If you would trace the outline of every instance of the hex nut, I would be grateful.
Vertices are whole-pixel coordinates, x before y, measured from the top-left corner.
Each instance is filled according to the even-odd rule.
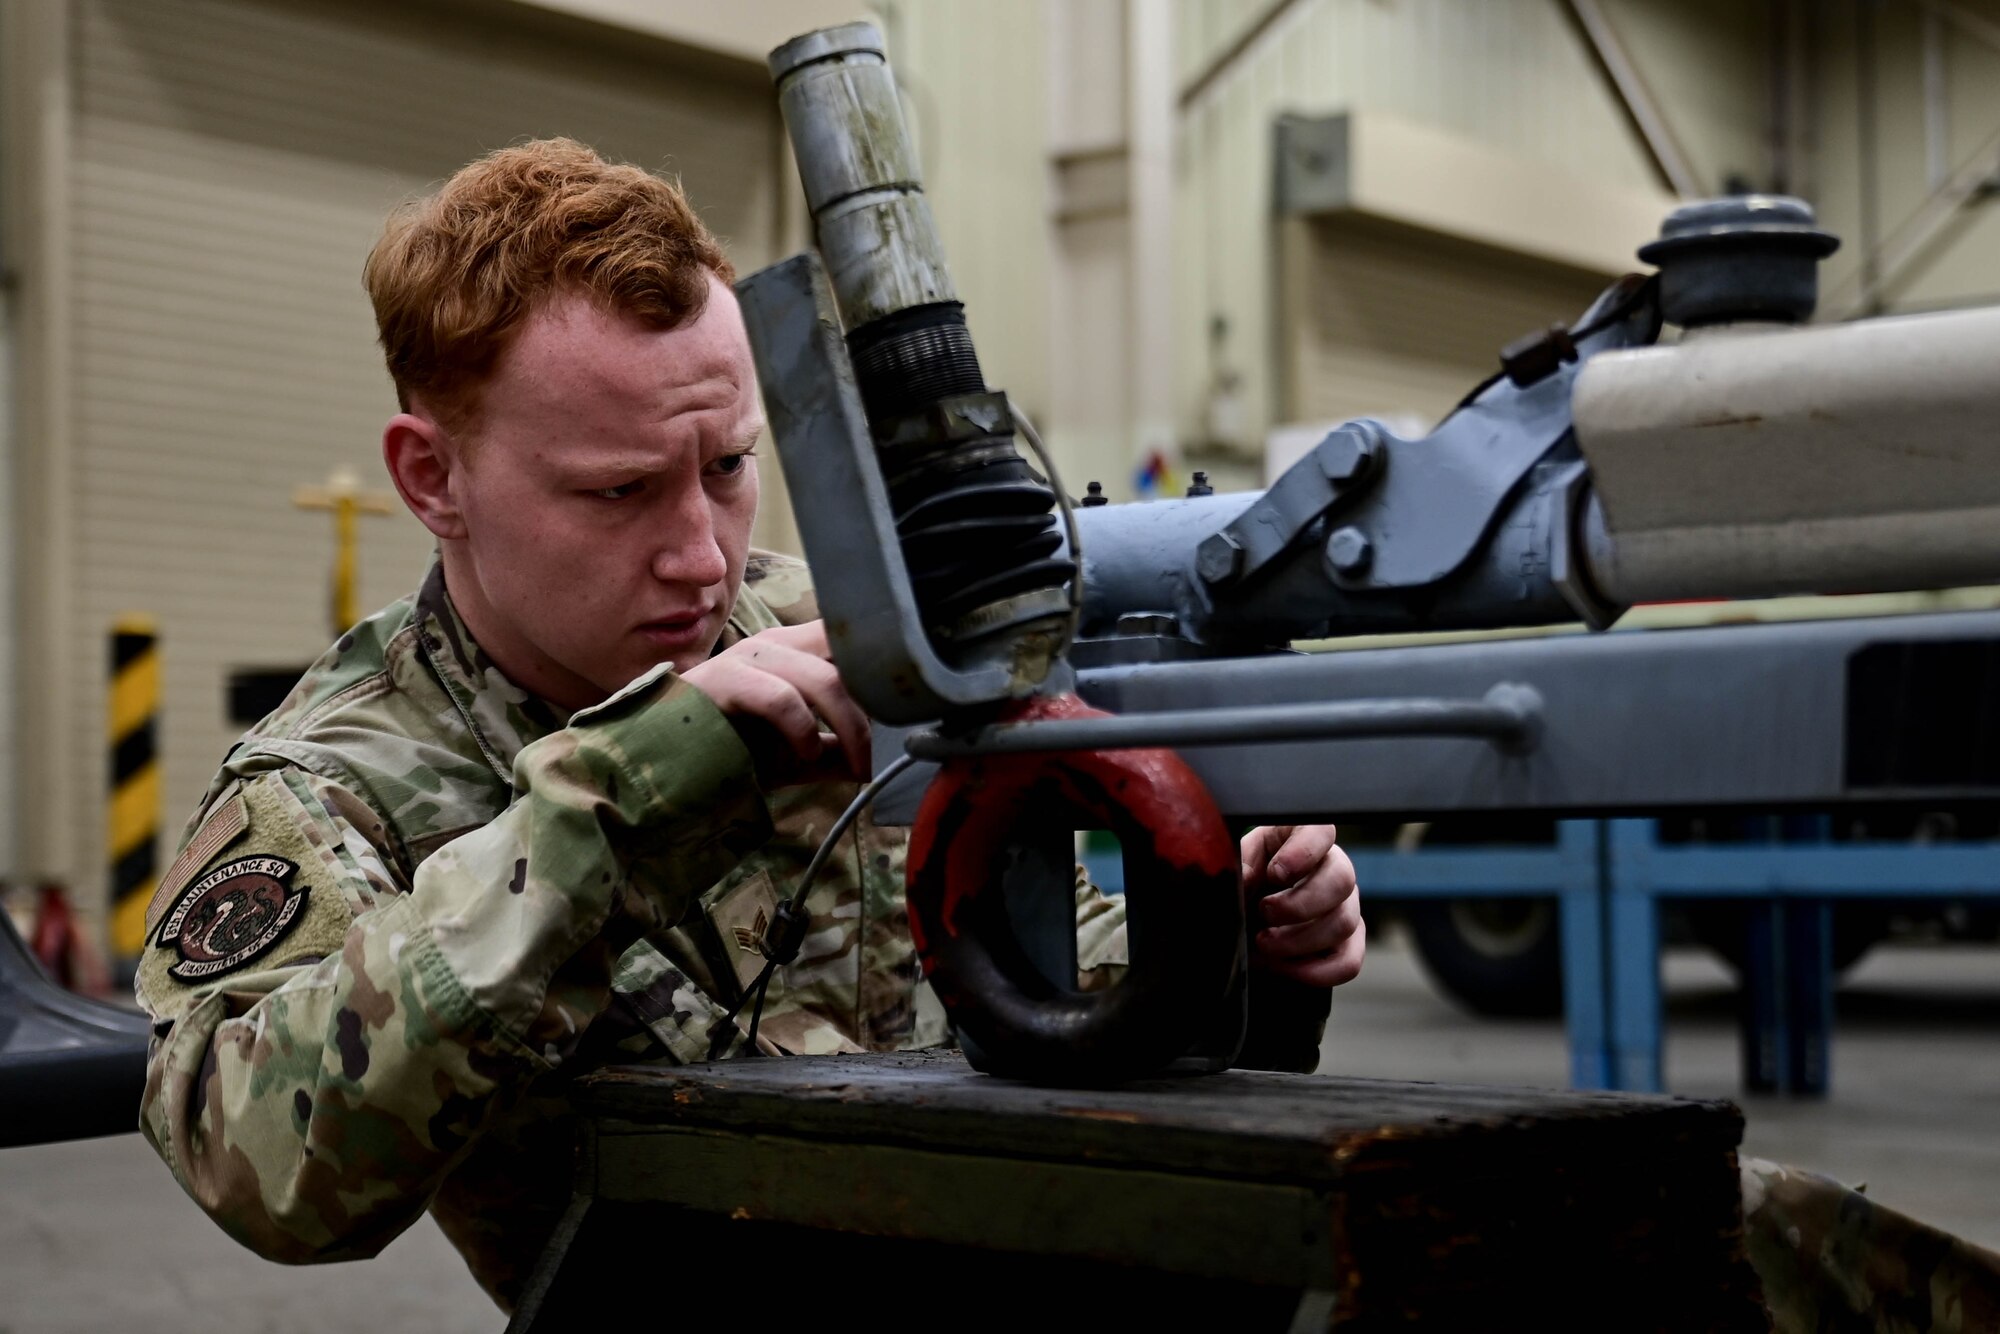
[[[1241,573],[1245,555],[1234,539],[1226,533],[1216,533],[1207,538],[1198,546],[1196,554],[1196,572],[1203,582],[1212,585],[1219,585],[1234,581]]]
[[[1326,561],[1331,571],[1338,576],[1356,576],[1365,572],[1372,562],[1373,551],[1371,540],[1359,528],[1349,526],[1338,529],[1329,537],[1326,548]]]
[[[1334,430],[1315,447],[1315,458],[1323,474],[1330,482],[1345,484],[1357,481],[1368,473],[1375,460],[1380,430],[1373,422],[1361,421],[1348,423]]]

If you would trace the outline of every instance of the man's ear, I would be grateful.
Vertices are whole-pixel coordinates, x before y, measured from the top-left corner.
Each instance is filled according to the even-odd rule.
[[[434,420],[404,411],[391,418],[383,432],[383,454],[387,471],[408,509],[439,539],[464,538],[466,528],[453,491],[453,475],[461,461],[454,443]]]

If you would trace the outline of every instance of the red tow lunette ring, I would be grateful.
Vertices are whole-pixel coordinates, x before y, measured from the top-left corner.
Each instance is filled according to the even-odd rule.
[[[907,884],[912,934],[926,972],[954,1024],[976,1044],[990,1073],[1062,1083],[1101,1083],[1156,1074],[1188,1050],[1195,1034],[1227,999],[1243,965],[1243,922],[1237,845],[1203,784],[1178,756],[1164,748],[992,755],[948,760],[928,789],[911,834]],[[1028,958],[1008,919],[1000,881],[1009,848],[1022,842],[1022,831],[1108,828],[1120,838],[1126,869],[1130,965],[1115,987],[1087,994],[1051,983]],[[1071,695],[1032,699],[1012,708],[1005,722],[1105,716]]]

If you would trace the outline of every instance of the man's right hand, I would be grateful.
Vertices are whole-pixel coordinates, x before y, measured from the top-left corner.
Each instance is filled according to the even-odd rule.
[[[682,679],[702,690],[735,724],[755,757],[760,780],[769,788],[836,778],[865,779],[872,770],[868,718],[846,691],[833,664],[823,621],[765,630],[742,640],[681,674]]]

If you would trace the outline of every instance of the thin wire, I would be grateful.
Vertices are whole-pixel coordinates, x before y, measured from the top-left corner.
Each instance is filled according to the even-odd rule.
[[[1068,638],[1074,641],[1080,631],[1083,614],[1083,570],[1080,537],[1073,502],[1062,484],[1052,458],[1033,424],[1019,408],[1010,401],[1009,406],[1015,424],[1040,462],[1057,497],[1065,528],[1071,558],[1075,564],[1075,571],[1070,582],[1071,625]]]
[[[1625,298],[1594,320],[1568,331],[1573,344],[1593,337],[1630,316],[1647,296],[1657,281],[1655,274],[1635,287]],[[1440,423],[1474,402],[1488,389],[1507,376],[1504,368],[1492,373],[1470,389]]]
[[[1083,613],[1081,543],[1072,500],[1062,484],[1054,461],[1035,427],[1019,408],[1009,403],[1013,421],[1041,465],[1057,498],[1071,555],[1077,566],[1070,582],[1070,639],[1074,639],[1080,628]],[[786,906],[790,914],[802,911],[809,892],[838,841],[886,785],[918,761],[906,752],[892,761],[862,788],[822,840]],[[781,960],[770,957],[750,986],[710,1030],[709,1059],[716,1059],[727,1042],[728,1032],[747,1003],[751,1008],[746,1055],[760,1055],[756,1040],[769,984]]]
[[[900,755],[865,785],[836,821],[809,863],[791,900],[794,909],[802,907],[813,883],[831,852],[834,845],[886,785],[917,761],[907,753]]]
[[[812,886],[826,863],[834,846],[884,787],[918,761],[906,753],[896,757],[866,784],[834,823],[809,862],[786,906],[790,913],[802,911]],[[738,1016],[746,1004],[754,1001],[748,1033],[747,1055],[758,1055],[757,1036],[766,994],[773,975],[783,960],[767,956],[767,961],[756,978],[722,1017],[710,1028],[708,1057],[712,1060],[719,1057]]]

